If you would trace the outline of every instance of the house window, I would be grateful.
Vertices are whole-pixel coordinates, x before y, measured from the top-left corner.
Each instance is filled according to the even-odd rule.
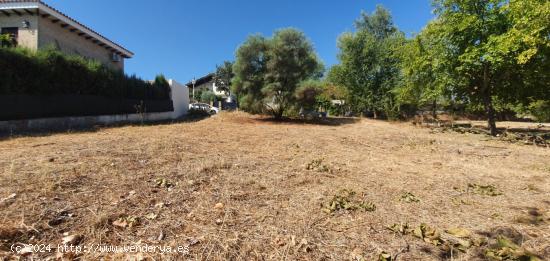
[[[18,30],[18,28],[16,27],[6,27],[1,29],[0,35],[8,35],[10,39],[6,40],[2,39],[1,46],[4,47],[13,47],[17,46]]]

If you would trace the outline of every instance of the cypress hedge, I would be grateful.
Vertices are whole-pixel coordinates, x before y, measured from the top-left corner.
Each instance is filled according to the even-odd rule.
[[[128,77],[121,71],[112,69],[102,63],[75,55],[66,55],[55,49],[51,48],[35,51],[19,47],[17,48],[0,48],[0,95],[33,95],[37,96],[66,94],[77,95],[92,95],[113,98],[144,100],[170,100],[170,88],[168,83],[162,75],[157,76],[154,82],[145,81],[133,75]]]

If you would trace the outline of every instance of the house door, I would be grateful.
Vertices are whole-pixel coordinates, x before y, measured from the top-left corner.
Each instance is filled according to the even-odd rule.
[[[18,32],[18,28],[16,27],[4,27],[6,28],[1,28],[1,30],[0,34],[3,35],[7,35],[9,36],[9,40],[1,42],[2,47],[13,47],[17,46]]]

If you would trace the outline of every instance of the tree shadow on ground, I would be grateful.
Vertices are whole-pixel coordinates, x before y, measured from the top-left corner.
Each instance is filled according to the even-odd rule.
[[[360,122],[360,118],[340,117],[327,117],[329,118],[324,118],[309,120],[298,118],[284,118],[280,119],[270,118],[262,118],[254,119],[257,121],[266,123],[283,124],[309,125],[333,126],[339,126],[357,123]]]

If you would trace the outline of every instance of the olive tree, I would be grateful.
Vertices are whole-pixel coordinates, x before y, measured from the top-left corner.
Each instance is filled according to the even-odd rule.
[[[250,36],[238,49],[236,55],[236,61],[232,69],[235,74],[233,81],[233,92],[237,94],[241,107],[246,111],[253,113],[267,112],[276,118],[281,118],[292,107],[296,105],[296,99],[295,92],[299,84],[303,81],[310,79],[320,78],[323,68],[310,42],[303,33],[295,29],[283,29],[275,32],[272,38],[268,38],[258,35]]]

